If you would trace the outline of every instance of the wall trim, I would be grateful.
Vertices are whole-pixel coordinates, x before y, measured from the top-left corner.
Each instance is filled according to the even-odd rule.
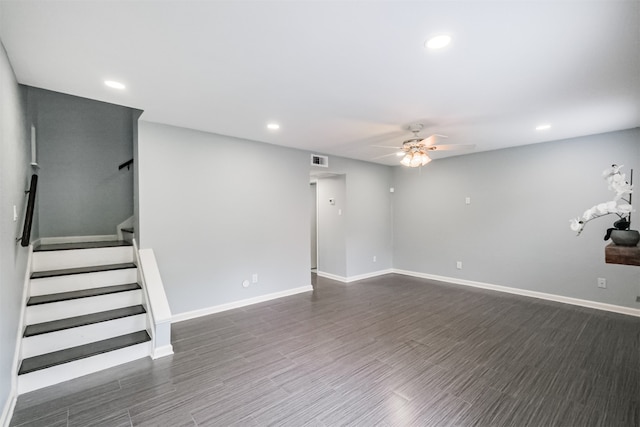
[[[246,299],[241,300],[219,305],[191,311],[172,315],[172,322],[179,322],[217,313],[233,309],[247,306],[280,298],[306,292],[313,291],[313,287],[310,285],[300,287]]]
[[[154,360],[164,357],[169,356],[174,354],[173,348],[172,345],[163,345],[165,346],[158,347],[154,347],[151,352],[151,358]]]
[[[380,276],[393,273],[393,269],[387,269],[385,270],[381,270],[368,273],[366,273],[354,276],[350,276],[346,278],[348,284],[349,283],[366,279]]]
[[[439,281],[466,286],[491,290],[518,295],[536,298],[573,305],[638,317],[640,317],[640,309],[633,308],[570,297],[547,293],[492,284],[450,277],[410,271],[398,269],[393,269],[394,273],[415,277]]]
[[[3,409],[0,419],[0,426],[9,426],[17,400],[18,392],[18,376],[17,374],[21,357],[22,332],[24,331],[25,323],[25,317],[26,305],[30,295],[30,277],[32,272],[33,254],[34,243],[31,243],[28,248],[26,267],[23,283],[23,288],[20,313],[18,323],[14,353],[11,371],[11,385],[8,397]]]
[[[17,400],[17,396],[15,388],[11,387],[10,393],[6,402],[4,406],[3,411],[0,418],[0,426],[4,427],[8,427],[10,423],[16,404]]]
[[[347,278],[343,276],[340,276],[318,270],[317,270],[316,274],[320,277],[326,278],[337,281],[345,283],[347,283]]]
[[[361,280],[380,276],[396,272],[392,269],[386,269],[358,275],[346,277],[340,276],[325,272],[317,271],[317,275],[321,277],[326,278],[344,283],[350,283]]]
[[[112,235],[104,235],[82,236],[56,237],[43,237],[37,240],[39,244],[58,244],[69,243],[90,242],[109,241],[113,241],[118,240],[118,234]]]

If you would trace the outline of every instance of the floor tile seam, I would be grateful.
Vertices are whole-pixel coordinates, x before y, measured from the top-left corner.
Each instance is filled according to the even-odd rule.
[[[96,399],[69,405],[68,410],[70,416],[76,409],[75,416],[82,418],[82,414],[88,410],[81,408],[89,403],[92,404],[92,409],[98,408],[103,405],[108,404],[114,404],[124,398],[120,396],[118,396],[116,392],[122,390],[114,390],[110,392],[116,394],[112,399],[106,401],[100,402],[100,400],[104,400],[104,395],[100,398]],[[175,385],[173,390],[169,390],[159,394],[152,394],[146,399],[133,405],[127,404],[119,409],[125,410],[131,419],[131,414],[130,409],[138,405],[142,404],[146,401],[165,396],[175,392]],[[146,388],[145,390],[131,391],[128,397],[131,397],[147,390]]]
[[[276,399],[275,401],[271,402],[267,405],[262,407],[257,410],[252,412],[253,413],[248,414],[239,421],[245,420],[249,418],[253,419],[255,415],[256,416],[261,414],[266,411],[270,410],[272,408],[276,407],[282,403],[286,401],[292,397],[292,393],[288,392],[287,390],[280,386],[276,385],[277,388],[286,393],[281,399]]]
[[[222,418],[227,417],[231,414],[238,411],[242,407],[246,407],[246,402],[242,403],[229,399],[228,395],[225,404],[231,403],[228,408],[218,414],[212,418],[207,417],[204,421],[204,423],[210,425],[213,420]],[[212,403],[207,404],[203,405],[189,411],[193,418],[197,421],[194,413],[206,411],[208,409],[212,407]],[[285,397],[288,397],[288,392],[280,387],[276,385],[276,389],[268,391],[266,394],[274,394],[279,391],[285,393]],[[257,398],[259,398],[265,395],[263,394]],[[242,400],[242,396],[240,396],[240,400]],[[248,390],[244,390],[245,393]]]
[[[172,405],[171,410],[175,410],[175,406],[183,406],[189,402],[189,401],[199,397],[199,393],[197,394],[192,394],[188,391],[189,397],[181,401],[176,405]],[[164,397],[166,394],[162,395],[156,396],[144,402],[139,402],[131,406],[127,409],[130,415],[131,414],[131,410],[148,403],[152,400],[158,398]],[[139,417],[148,413],[156,410],[158,406],[153,406],[155,407],[137,412],[134,411],[133,417]],[[184,394],[184,392],[180,391],[175,384],[173,384],[176,389],[175,393],[181,394],[180,393]],[[181,396],[176,396],[176,398],[183,397]],[[206,389],[207,391],[211,389]]]
[[[193,340],[203,336],[204,335],[210,335],[208,334],[218,335],[220,331],[222,331],[229,328],[222,328],[220,329],[203,331],[203,332],[195,334],[191,334],[183,338],[175,338],[173,335],[175,334],[173,330],[172,333],[172,344],[174,343],[183,341],[188,340]]]
[[[156,383],[146,383],[143,381],[139,381],[131,383],[128,387],[121,384],[119,379],[120,389],[111,392],[118,392],[122,394],[136,394],[147,391],[159,388],[160,387],[165,387],[170,385],[166,392],[160,394],[153,397],[158,397],[170,393],[174,393],[178,390],[176,386],[171,379],[170,379]]]
[[[37,418],[22,422],[20,424],[16,424],[10,423],[9,426],[12,427],[27,427],[31,425],[35,422],[40,421],[48,417],[54,416],[57,412],[49,412]],[[63,411],[67,413],[66,414],[67,423],[68,425],[69,413],[69,409],[68,407]],[[14,416],[19,412],[15,411]],[[31,408],[27,408],[25,410],[29,409]]]
[[[252,365],[256,365],[256,363],[243,358],[244,361],[247,361],[247,363],[250,367],[249,369],[236,375],[224,378],[223,382],[225,386],[229,386],[235,382],[231,381],[239,376],[251,373],[251,372],[264,369],[266,367],[272,367],[277,363],[278,363],[284,360],[280,359],[276,361],[270,362],[265,365],[257,366],[250,366]],[[280,374],[284,372],[289,369],[289,366],[283,367],[272,372],[268,375],[258,379],[258,381],[263,378],[271,380],[272,377]],[[292,363],[292,361],[287,358],[283,358]]]

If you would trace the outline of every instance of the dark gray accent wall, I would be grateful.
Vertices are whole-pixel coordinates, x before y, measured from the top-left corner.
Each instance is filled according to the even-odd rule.
[[[21,236],[26,207],[26,197],[24,192],[28,187],[31,171],[29,164],[30,158],[30,145],[27,137],[26,120],[26,98],[24,89],[18,85],[15,76],[3,45],[0,42],[0,225],[0,414],[10,402],[12,383],[12,378],[15,374],[12,370],[21,308],[23,304],[22,297],[28,251],[16,242],[16,238]],[[13,213],[14,204],[18,213],[18,219],[14,222]]]
[[[640,182],[640,129],[628,130],[455,157],[434,161],[421,170],[398,167],[394,168],[395,203],[394,208],[394,267],[398,269],[469,280],[635,308],[640,308],[635,299],[640,293],[640,269],[636,267],[605,264],[603,234],[617,217],[611,216],[591,221],[579,238],[569,228],[569,220],[580,215],[594,204],[613,199],[600,173],[612,163],[625,165],[624,171],[636,170],[636,187]],[[598,277],[606,278],[608,287],[600,290],[595,284]],[[638,211],[633,214],[634,228],[639,230]],[[456,261],[462,261],[463,270],[456,269]],[[465,197],[471,197],[471,204],[465,204]],[[640,200],[636,195],[636,210]]]
[[[118,165],[133,157],[133,136],[135,121],[135,111],[129,108],[31,87],[28,91],[29,121],[35,125],[37,133],[37,154],[40,167],[40,194],[38,206],[39,232],[40,237],[111,235],[116,233],[116,225],[133,215],[133,169],[118,170]]]

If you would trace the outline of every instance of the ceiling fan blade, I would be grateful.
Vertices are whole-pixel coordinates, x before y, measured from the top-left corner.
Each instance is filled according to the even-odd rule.
[[[420,143],[426,146],[431,146],[436,145],[436,143],[437,139],[442,138],[447,138],[447,135],[433,134],[428,137],[423,139]]]
[[[453,145],[434,145],[430,146],[430,149],[434,151],[443,151],[464,150],[471,150],[475,148],[475,144],[459,144]]]
[[[371,145],[371,147],[380,148],[396,149],[400,149],[403,147],[397,146],[387,146],[375,145]]]
[[[376,160],[392,156],[397,156],[397,153],[392,153],[388,154],[375,157],[371,160]],[[398,157],[400,157],[399,155]]]

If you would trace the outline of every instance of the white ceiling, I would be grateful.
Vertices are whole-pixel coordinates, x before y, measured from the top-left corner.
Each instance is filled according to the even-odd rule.
[[[396,165],[397,157],[374,158],[395,151],[371,145],[398,145],[410,135],[405,127],[416,122],[426,124],[422,136],[436,133],[448,135],[447,144],[477,144],[477,152],[640,126],[640,1],[586,1],[251,1],[102,1],[0,0],[0,36],[20,83],[145,110],[143,119],[312,151]],[[451,45],[440,51],[427,51],[422,45],[429,36],[446,32],[454,37]],[[121,80],[128,88],[120,92],[102,85],[105,79]],[[282,126],[279,131],[269,131],[265,125],[273,120]],[[534,130],[542,122],[553,126],[545,132]]]

